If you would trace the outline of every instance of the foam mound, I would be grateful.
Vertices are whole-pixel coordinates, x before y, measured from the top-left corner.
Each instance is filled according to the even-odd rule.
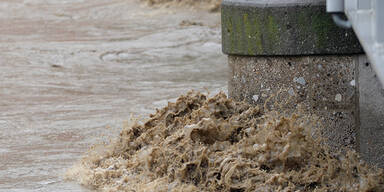
[[[165,108],[158,110],[144,123],[134,122],[123,129],[117,140],[106,145],[95,146],[90,151],[81,161],[68,171],[67,178],[75,180],[86,186],[103,191],[227,191],[235,192],[254,191],[384,191],[384,175],[382,170],[370,167],[360,160],[357,154],[351,151],[344,154],[330,152],[327,147],[311,136],[310,130],[297,115],[285,116],[269,112],[264,112],[262,108],[244,103],[231,101],[224,93],[220,93],[210,99],[204,94],[192,91],[187,94],[178,98],[175,103],[170,103]]]

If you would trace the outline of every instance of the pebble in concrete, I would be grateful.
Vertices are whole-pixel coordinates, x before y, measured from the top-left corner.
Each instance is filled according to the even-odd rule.
[[[295,77],[293,81],[300,84],[304,86],[305,84],[306,86],[306,82],[304,78],[302,77],[297,77],[299,78]]]
[[[350,83],[351,86],[355,86],[356,84],[355,80],[352,80]]]
[[[342,95],[340,94],[336,94],[335,99],[336,101],[341,102],[342,100]]]
[[[292,89],[291,87],[288,91],[288,92],[290,96],[294,96],[295,94],[293,87]]]

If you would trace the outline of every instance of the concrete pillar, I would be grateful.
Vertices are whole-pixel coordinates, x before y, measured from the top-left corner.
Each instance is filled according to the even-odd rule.
[[[360,128],[358,132],[358,150],[360,151],[362,158],[369,162],[372,162],[380,167],[384,168],[384,90],[371,66],[369,62],[365,56],[359,56],[358,75],[358,90],[359,94]]]
[[[356,103],[357,97],[355,85],[355,67],[358,56],[296,56],[280,57],[270,56],[248,57],[230,55],[228,59],[231,71],[231,75],[228,88],[229,96],[238,101],[244,100],[250,103],[263,105],[269,97],[282,91],[272,103],[278,102],[281,106],[270,106],[276,109],[291,112],[300,105],[304,113],[318,116],[325,128],[320,132],[329,139],[331,147],[336,148],[342,146],[356,148],[356,140],[358,109]]]
[[[353,31],[339,28],[333,22],[330,15],[326,13],[324,0],[224,0],[222,6],[222,29],[223,51],[228,57],[231,73],[229,79],[229,96],[237,100],[245,100],[250,103],[263,105],[268,97],[280,91],[279,98],[280,102],[285,103],[276,109],[283,110],[293,110],[297,105],[301,105],[305,113],[320,117],[324,127],[321,131],[325,137],[329,139],[329,143],[334,149],[343,146],[358,149],[359,102],[358,91],[356,85],[359,56],[363,51]]]

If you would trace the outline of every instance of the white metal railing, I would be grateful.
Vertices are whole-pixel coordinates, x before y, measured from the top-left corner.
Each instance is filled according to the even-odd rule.
[[[383,87],[384,85],[384,0],[327,0],[327,12],[335,14],[343,12],[345,13],[349,21],[338,21],[338,18],[333,19],[341,25],[346,24],[349,22],[353,28],[371,63]]]

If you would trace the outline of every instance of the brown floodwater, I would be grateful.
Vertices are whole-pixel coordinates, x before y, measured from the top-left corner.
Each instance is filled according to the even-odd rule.
[[[203,91],[208,90],[214,93],[226,89],[227,72],[226,58],[221,52],[220,37],[219,14],[187,8],[172,8],[162,9],[146,7],[136,0],[2,0],[0,4],[0,184],[0,191],[88,191],[77,183],[64,180],[64,172],[79,160],[92,144],[103,142],[116,137],[131,115],[141,118],[172,101],[181,94],[191,89]]]

